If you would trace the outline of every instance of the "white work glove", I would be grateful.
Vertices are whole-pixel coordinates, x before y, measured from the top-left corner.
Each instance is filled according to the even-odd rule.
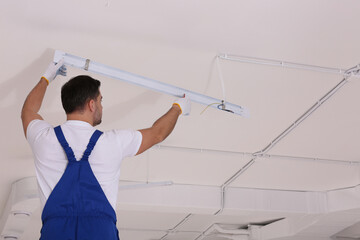
[[[64,64],[64,59],[62,59],[57,63],[53,63],[55,62],[50,63],[46,71],[42,77],[43,78],[47,81],[48,84],[55,79],[58,74],[63,75],[61,76],[66,76],[66,72],[67,70],[65,65]]]
[[[177,105],[179,106],[181,111],[181,115],[185,115],[185,116],[190,114],[191,108],[191,102],[189,98],[185,96],[185,94],[184,93],[184,97],[177,99],[173,104],[173,105]]]

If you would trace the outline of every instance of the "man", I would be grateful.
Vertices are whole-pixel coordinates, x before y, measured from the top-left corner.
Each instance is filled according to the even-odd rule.
[[[139,154],[165,139],[172,131],[180,114],[187,116],[190,112],[190,100],[184,97],[177,100],[166,114],[161,117],[149,128],[137,131],[129,130],[112,130],[103,133],[93,127],[101,123],[102,113],[102,96],[100,90],[100,82],[88,76],[77,76],[68,81],[61,89],[61,99],[68,120],[60,126],[54,128],[38,114],[47,88],[50,82],[54,80],[58,74],[66,76],[66,69],[62,60],[57,64],[51,63],[39,82],[29,94],[24,104],[21,115],[25,135],[33,151],[41,203],[44,207],[42,214],[41,240],[119,240],[118,231],[116,227],[116,216],[115,212],[120,172],[120,164],[123,158]]]

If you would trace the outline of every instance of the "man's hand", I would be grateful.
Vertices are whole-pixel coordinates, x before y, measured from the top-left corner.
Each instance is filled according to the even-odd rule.
[[[42,77],[43,78],[47,81],[48,84],[55,79],[58,74],[63,75],[61,76],[66,76],[66,72],[67,70],[65,65],[64,64],[64,59],[62,59],[57,63],[51,62],[46,71]]]
[[[181,114],[187,116],[185,115],[189,115],[191,110],[191,102],[189,98],[185,96],[185,94],[184,93],[184,97],[178,99],[172,104],[175,105],[179,106],[180,110],[181,110]]]

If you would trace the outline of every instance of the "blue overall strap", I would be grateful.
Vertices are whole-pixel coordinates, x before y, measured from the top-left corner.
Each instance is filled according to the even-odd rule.
[[[88,161],[88,159],[93,149],[99,138],[99,137],[104,133],[98,130],[95,130],[95,131],[90,139],[86,149],[81,160]]]
[[[59,142],[63,148],[67,156],[68,160],[68,161],[73,162],[71,161],[76,161],[76,159],[74,154],[71,148],[65,138],[60,126],[58,126],[54,128],[55,133],[57,138]]]

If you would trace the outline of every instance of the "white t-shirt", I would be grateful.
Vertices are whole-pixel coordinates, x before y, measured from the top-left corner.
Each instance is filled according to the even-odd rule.
[[[123,158],[136,155],[142,141],[142,136],[139,131],[129,130],[113,130],[106,131],[101,135],[92,152],[89,158],[89,163],[109,202],[115,210],[117,198],[120,173],[120,165]],[[62,176],[64,172],[68,162],[66,155],[63,149],[57,139],[53,128],[50,124],[42,120],[32,120],[28,126],[27,131],[27,139],[33,151],[36,172],[39,188],[40,201],[43,207],[52,191]],[[77,160],[80,160],[95,129],[95,128],[86,122],[70,120],[61,125],[62,130],[69,145],[72,149]]]

